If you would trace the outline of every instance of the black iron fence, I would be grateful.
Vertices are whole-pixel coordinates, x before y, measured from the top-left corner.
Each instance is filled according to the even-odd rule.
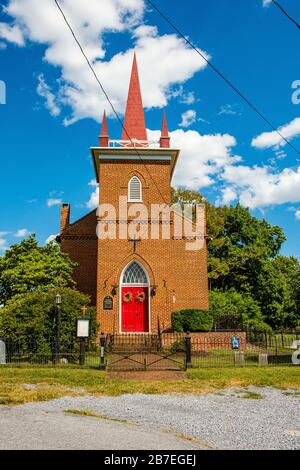
[[[106,335],[102,338],[102,348],[97,344],[90,344],[86,343],[84,348],[80,347],[80,342],[76,340],[71,344],[61,344],[59,355],[56,351],[56,343],[54,338],[44,342],[32,340],[6,341],[0,341],[0,364],[23,364],[53,366],[82,366],[112,370],[183,370],[190,367],[200,368],[207,367],[295,365],[300,357],[300,333],[296,331],[280,331],[270,332],[254,330],[245,331],[200,333],[124,334]]]
[[[99,365],[99,361],[100,349],[98,345],[85,343],[83,349],[79,340],[66,344],[61,344],[59,352],[57,354],[56,343],[56,339],[51,338],[47,340],[40,341],[36,340],[27,340],[7,341],[0,338],[0,364],[14,364],[59,365],[86,365],[95,366]]]

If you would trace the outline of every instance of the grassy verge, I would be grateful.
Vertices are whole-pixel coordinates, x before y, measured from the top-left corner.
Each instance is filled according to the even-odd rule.
[[[75,396],[87,394],[104,395],[114,395],[138,393],[154,394],[177,393],[203,393],[229,387],[241,387],[253,385],[258,386],[270,386],[284,388],[300,388],[300,376],[298,367],[240,368],[233,368],[193,369],[188,371],[185,378],[181,380],[157,380],[153,381],[143,380],[143,375],[141,371],[140,380],[123,380],[109,378],[105,372],[89,369],[33,367],[0,367],[0,405],[20,404],[35,401],[43,401],[68,395]]]

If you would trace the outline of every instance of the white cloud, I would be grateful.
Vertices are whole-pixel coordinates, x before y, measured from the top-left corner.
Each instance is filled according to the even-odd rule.
[[[181,121],[179,124],[179,126],[184,127],[188,127],[194,123],[196,122],[196,111],[191,109],[181,114]]]
[[[11,232],[5,231],[0,231],[0,237],[3,237],[9,234]]]
[[[55,206],[53,205],[58,205],[62,204],[62,199],[60,198],[49,198],[47,201],[47,206],[50,207]]]
[[[252,209],[287,203],[293,203],[300,202],[300,166],[295,170],[290,168],[286,168],[279,172],[267,166],[258,167],[240,166],[226,166],[221,177],[226,183],[232,184],[232,189],[237,192],[241,204]]]
[[[268,7],[272,2],[272,0],[263,0],[262,4],[263,2],[263,7]]]
[[[19,229],[14,235],[14,236],[19,238],[26,237],[30,232],[25,228],[21,229]]]
[[[295,212],[295,216],[296,220],[300,220],[300,210],[296,210]]]
[[[236,106],[237,105],[226,104],[221,106],[219,111],[218,114],[221,115],[234,115],[238,114],[240,115],[241,113],[237,111]]]
[[[195,190],[212,185],[215,179],[221,172],[226,165],[231,165],[240,161],[242,157],[231,154],[232,147],[236,146],[236,141],[234,137],[228,134],[201,135],[198,131],[178,129],[170,133],[172,148],[182,149],[177,163],[172,184],[176,186],[188,187]],[[148,139],[158,140],[161,132],[148,130]]]
[[[196,101],[194,92],[189,92],[185,94],[183,92],[182,95],[180,99],[180,102],[183,104],[190,105],[194,103]]]
[[[38,79],[37,94],[46,99],[46,106],[52,116],[57,116],[61,113],[60,107],[56,105],[56,99],[55,95],[51,92],[50,88],[45,81],[43,74],[39,74]]]
[[[50,242],[55,240],[57,235],[59,234],[52,234],[46,239],[45,244],[51,243]]]
[[[229,205],[236,200],[238,196],[237,195],[236,191],[231,187],[221,188],[221,196],[217,199],[216,204],[217,205]]]
[[[288,168],[279,171],[269,166],[252,167],[241,164],[242,157],[233,153],[232,149],[237,143],[235,138],[228,134],[202,135],[196,131],[178,129],[170,133],[172,148],[179,148],[181,152],[176,167],[172,183],[175,186],[179,186],[197,190],[208,187],[216,183],[220,186],[220,192],[217,198],[217,204],[230,204],[235,201],[239,201],[242,205],[253,209],[282,204],[300,202],[300,165],[298,169]],[[158,140],[161,132],[148,130],[148,135],[151,140]]]
[[[88,184],[94,188],[93,192],[91,194],[90,198],[86,203],[86,207],[92,210],[99,206],[99,186],[96,180],[91,180]]]
[[[24,46],[25,42],[24,41],[23,33],[20,27],[16,25],[12,25],[12,26],[6,23],[1,22],[0,25],[0,38],[4,39],[15,44],[19,46]]]
[[[103,37],[106,32],[127,32],[131,33],[138,59],[145,108],[162,107],[167,104],[172,88],[176,84],[182,84],[200,70],[206,67],[206,62],[198,56],[186,45],[185,41],[172,34],[159,35],[156,27],[143,25],[143,16],[145,5],[144,0],[88,0],[82,9],[82,0],[64,0],[61,4],[80,41],[118,112],[124,112],[133,53],[133,49],[118,53],[108,60],[105,60],[106,48]],[[47,88],[47,92],[56,96],[55,106],[65,106],[71,109],[70,115],[63,120],[66,125],[88,117],[99,121],[105,108],[110,116],[112,112],[71,34],[52,0],[44,0],[42,6],[40,0],[9,0],[6,11],[13,19],[15,25],[21,29],[26,40],[45,45],[46,47],[44,59],[50,64],[61,69],[61,78],[55,82],[54,89]]]
[[[0,251],[3,251],[7,249],[8,247],[7,242],[8,241],[2,238],[0,238]]]
[[[277,147],[281,147],[286,145],[286,141],[282,139],[278,133],[274,131],[270,132],[265,132],[256,137],[252,139],[251,145],[256,148],[261,149],[269,148],[274,146]],[[282,126],[278,128],[278,130],[282,136],[289,140],[300,135],[300,117],[293,120],[289,123]]]

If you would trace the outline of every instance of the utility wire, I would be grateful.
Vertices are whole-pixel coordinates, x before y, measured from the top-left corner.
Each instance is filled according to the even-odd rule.
[[[128,139],[131,143],[135,152],[139,157],[149,175],[161,197],[164,203],[168,205],[161,191],[156,182],[152,176],[146,164],[145,164],[132,139],[128,133],[120,117],[108,95],[92,65],[75,33],[62,8],[57,0],[54,0],[56,5],[58,8],[64,20],[72,34],[72,35],[78,46],[95,78],[112,109],[115,115],[126,135]]]
[[[153,8],[177,33],[198,55],[202,57],[202,58],[233,90],[261,117],[280,137],[283,141],[287,144],[299,155],[300,155],[299,151],[287,138],[283,136],[281,132],[251,103],[247,97],[245,97],[231,81],[225,77],[223,73],[215,66],[212,63],[198,48],[194,46],[190,40],[185,36],[167,16],[150,0],[146,0]]]
[[[286,17],[299,29],[300,29],[300,25],[294,18],[290,16],[284,8],[275,0],[271,0],[273,4],[277,6]]]

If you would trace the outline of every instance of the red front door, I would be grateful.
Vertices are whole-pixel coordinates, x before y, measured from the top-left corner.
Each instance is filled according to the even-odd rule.
[[[148,288],[144,287],[122,287],[122,310],[121,314],[122,332],[149,332],[148,300]]]

